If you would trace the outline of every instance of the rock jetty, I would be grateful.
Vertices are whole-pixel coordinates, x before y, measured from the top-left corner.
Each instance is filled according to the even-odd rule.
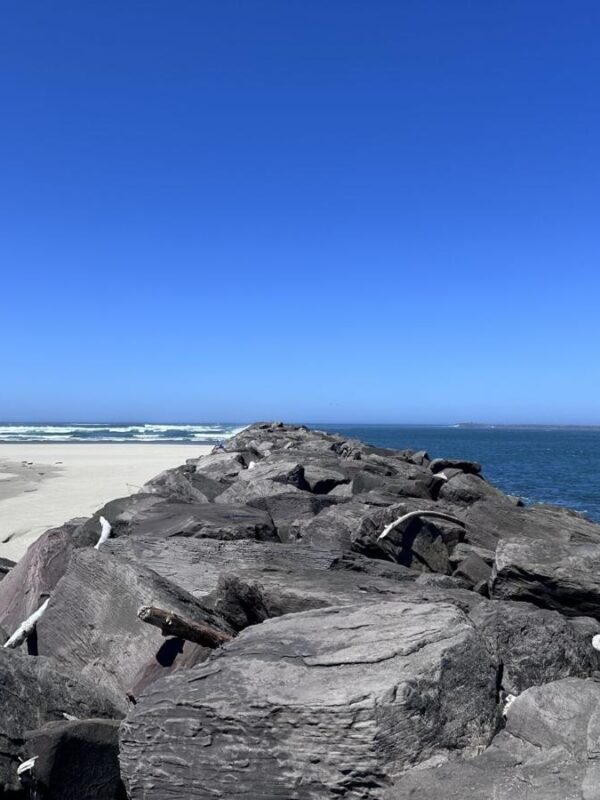
[[[591,643],[600,632],[600,527],[564,508],[525,505],[487,482],[478,463],[385,449],[298,426],[268,423],[250,426],[211,454],[156,476],[139,493],[112,501],[88,519],[72,520],[38,538],[17,565],[0,564],[0,638],[0,719],[0,797],[69,800],[406,800],[597,800],[600,796],[600,654]]]

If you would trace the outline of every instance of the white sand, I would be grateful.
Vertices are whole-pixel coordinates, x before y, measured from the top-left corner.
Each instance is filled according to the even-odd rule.
[[[33,541],[47,529],[59,525],[70,518],[90,515],[109,500],[136,492],[145,482],[163,470],[181,465],[188,459],[208,453],[213,447],[209,445],[91,444],[0,444],[0,557],[18,560]]]

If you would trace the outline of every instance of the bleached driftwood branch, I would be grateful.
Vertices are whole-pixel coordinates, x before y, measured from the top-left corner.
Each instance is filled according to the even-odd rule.
[[[112,530],[111,525],[102,515],[99,520],[101,525],[101,532],[100,537],[95,545],[95,549],[99,549],[102,544],[107,541],[109,537]]]
[[[175,614],[153,606],[142,606],[138,612],[138,616],[142,621],[160,628],[164,636],[172,636],[184,639],[212,649],[216,648],[227,642],[232,640],[232,636],[217,630],[207,625],[186,620]]]
[[[389,535],[393,530],[411,519],[424,516],[442,519],[465,527],[466,523],[458,518],[444,512],[429,510],[418,510],[407,513],[386,526],[378,538],[378,542]]]
[[[20,776],[24,774],[33,770],[35,763],[39,756],[36,755],[23,762],[18,766],[17,771],[17,775]]]
[[[37,623],[42,616],[47,607],[49,602],[49,597],[44,603],[23,622],[6,642],[3,647],[12,649],[17,647],[26,640],[33,631]]]

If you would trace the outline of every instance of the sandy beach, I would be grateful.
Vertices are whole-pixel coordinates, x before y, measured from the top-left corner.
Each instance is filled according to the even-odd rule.
[[[183,464],[187,459],[208,453],[213,448],[209,445],[151,444],[48,444],[0,444],[0,557],[18,560],[24,553],[30,543],[46,530],[74,517],[88,516],[109,500],[135,492],[148,480],[163,470]]]

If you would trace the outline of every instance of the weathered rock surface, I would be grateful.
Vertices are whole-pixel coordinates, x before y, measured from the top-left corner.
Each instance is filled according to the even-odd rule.
[[[19,758],[24,756],[23,745],[26,731],[38,728],[47,722],[65,720],[64,713],[79,717],[122,717],[118,708],[106,697],[101,688],[86,680],[55,660],[40,657],[34,658],[11,651],[0,649],[0,796],[10,797],[10,793],[19,791],[17,773]]]
[[[85,549],[74,554],[65,574],[53,592],[47,609],[37,626],[37,646],[40,654],[51,656],[102,686],[114,702],[126,709],[128,695],[135,695],[145,685],[171,669],[199,662],[207,657],[209,650],[191,643],[164,638],[159,630],[140,621],[136,614],[142,605],[155,605],[195,622],[204,623],[227,633],[234,632],[217,614],[203,606],[192,596],[139,563],[119,559],[107,552]]]
[[[451,762],[433,769],[413,770],[398,781],[385,795],[386,800],[496,800],[594,800],[599,796],[600,776],[598,749],[600,738],[600,682],[568,678],[551,684],[530,688],[515,700],[508,711],[506,726],[485,752],[472,760]]]
[[[557,612],[537,608],[527,603],[495,602],[479,603],[468,616],[483,636],[489,648],[501,665],[501,687],[507,693],[517,695],[534,685],[547,683],[571,676],[587,677],[599,668],[600,654],[590,646],[592,634],[600,633],[600,623],[588,618],[581,628]]]
[[[397,602],[307,612],[265,622],[246,631],[203,666],[168,677],[148,688],[121,728],[121,764],[131,799],[155,800],[186,794],[188,798],[231,797],[263,798],[376,798],[389,781],[414,765],[432,760],[472,754],[489,743],[496,726],[497,667],[476,631],[461,612],[449,605]]]
[[[559,610],[568,615],[587,615],[600,619],[600,548],[597,544],[579,543],[564,544],[539,540],[503,541],[498,544],[493,573],[490,582],[490,595],[495,598],[527,601],[543,607]]]
[[[26,734],[25,752],[28,758],[35,758],[35,763],[23,781],[28,786],[30,794],[38,800],[126,800],[126,794],[120,775],[118,752],[119,721],[102,719],[87,719],[47,723],[41,728]]]
[[[100,530],[99,516],[105,517],[111,525],[113,536],[153,536],[164,537],[189,536],[223,539],[240,539],[277,540],[277,534],[273,522],[268,513],[256,508],[243,505],[185,502],[165,498],[157,494],[140,494],[113,501],[105,506],[85,527]]]
[[[10,634],[46,600],[66,570],[72,554],[78,548],[95,544],[99,536],[94,531],[84,531],[82,527],[83,520],[73,520],[60,527],[47,531],[29,547],[25,555],[0,583],[0,623]]]
[[[12,560],[5,558],[0,558],[0,581],[11,571],[15,564]]]

